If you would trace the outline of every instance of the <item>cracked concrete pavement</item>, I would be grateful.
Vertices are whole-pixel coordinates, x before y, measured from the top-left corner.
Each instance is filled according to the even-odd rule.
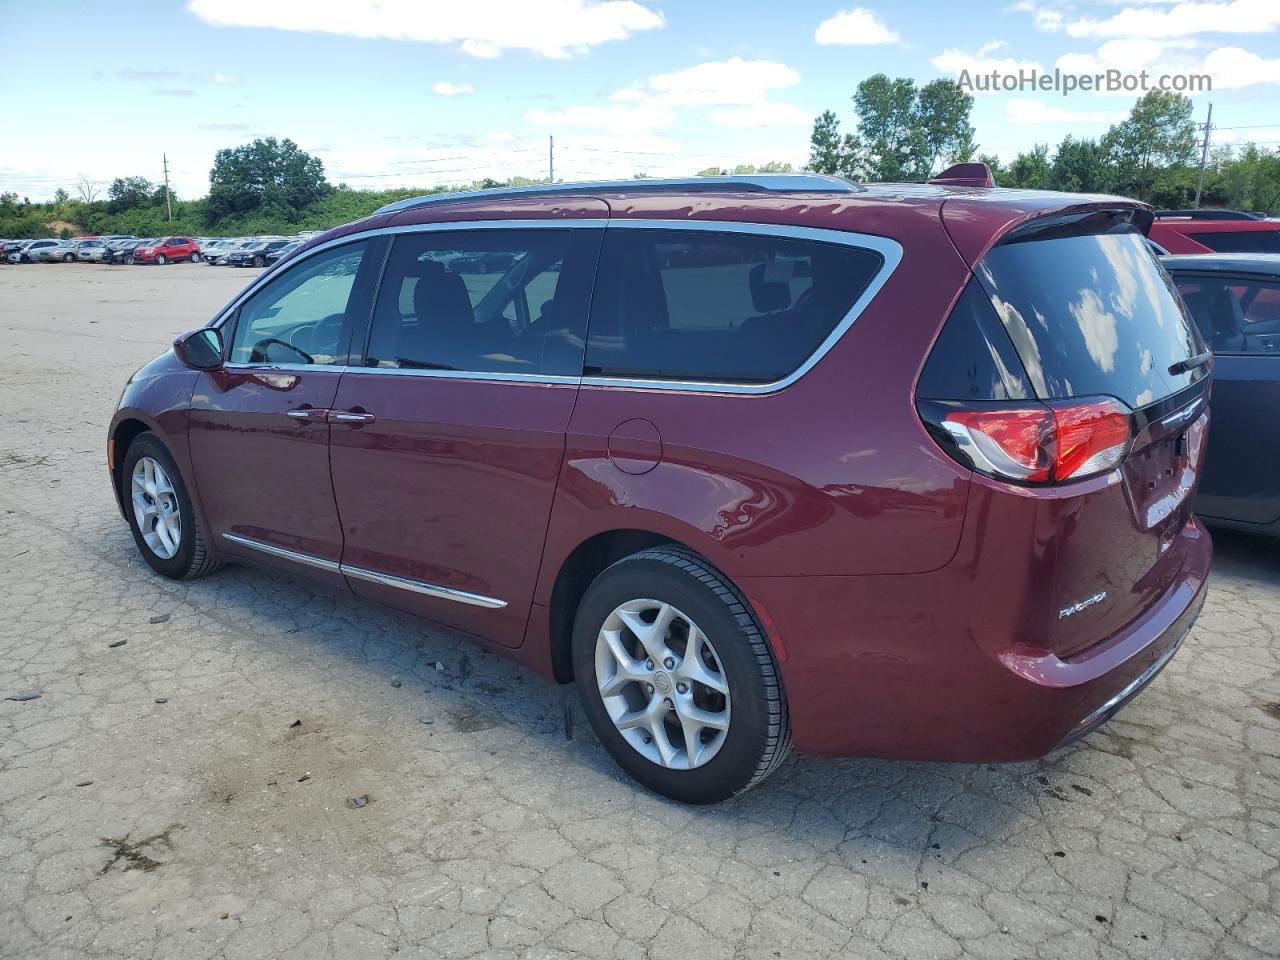
[[[644,793],[620,777],[577,711],[573,693],[376,608],[257,571],[232,568],[191,584],[162,581],[144,566],[114,505],[104,470],[104,429],[125,378],[181,331],[201,323],[249,279],[247,273],[198,265],[122,269],[80,264],[0,268],[0,571],[0,697],[38,691],[38,700],[0,700],[0,958],[300,958],[429,957],[778,958],[1259,958],[1280,956],[1280,544],[1221,534],[1208,605],[1183,649],[1158,681],[1098,734],[1041,762],[1000,767],[795,758],[761,787],[721,807],[689,809]],[[566,740],[566,704],[576,720]]]

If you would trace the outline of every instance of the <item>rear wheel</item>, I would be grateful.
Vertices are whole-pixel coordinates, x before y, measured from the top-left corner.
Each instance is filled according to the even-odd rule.
[[[730,798],[761,781],[779,765],[790,749],[790,734],[785,696],[769,642],[740,592],[697,555],[677,547],[657,547],[629,556],[605,570],[587,590],[575,618],[573,649],[575,673],[583,706],[598,737],[619,765],[639,783],[670,798],[691,803],[711,803]]]
[[[261,267],[265,265],[265,259],[260,255],[255,255],[253,259],[253,267]]]
[[[123,262],[128,265],[131,265],[135,263],[135,258],[131,255],[125,255]]]
[[[135,439],[126,452],[120,476],[121,496],[136,544],[149,566],[158,573],[172,579],[190,579],[210,573],[220,565],[208,554],[202,528],[175,462],[167,449],[153,434],[143,433]]]
[[[68,253],[63,255],[62,260],[67,263],[74,262],[75,258],[73,254]]]
[[[163,265],[168,262],[166,256],[163,254],[157,254],[156,259],[156,263],[159,265]]]

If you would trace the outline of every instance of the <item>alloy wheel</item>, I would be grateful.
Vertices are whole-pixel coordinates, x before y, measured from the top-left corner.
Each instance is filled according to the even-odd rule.
[[[152,457],[141,457],[135,465],[131,477],[131,500],[137,526],[147,547],[161,559],[172,559],[180,549],[182,538],[182,518],[177,492],[164,467]]]
[[[595,677],[604,707],[617,730],[635,751],[660,767],[685,770],[702,766],[716,756],[726,740],[730,722],[730,694],[728,681],[709,637],[687,616],[669,603],[651,599],[634,599],[617,606],[605,620],[596,638]]]

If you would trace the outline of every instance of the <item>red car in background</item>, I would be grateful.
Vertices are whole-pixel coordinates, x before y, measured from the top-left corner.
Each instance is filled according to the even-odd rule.
[[[161,265],[166,263],[179,261],[200,262],[200,248],[190,237],[165,237],[157,243],[137,248],[133,251],[134,263],[153,263]]]
[[[129,380],[107,434],[110,479],[143,559],[163,577],[193,579],[228,561],[280,569],[427,619],[564,683],[574,680],[600,742],[635,780],[669,797],[701,803],[730,798],[773,772],[789,751],[925,760],[1012,761],[1038,757],[1100,726],[1169,663],[1201,608],[1213,548],[1191,511],[1207,434],[1210,355],[1146,241],[1151,209],[1122,198],[994,189],[983,165],[924,184],[864,185],[817,175],[719,177],[550,186],[408,199],[313,239]]]
[[[1280,220],[1270,219],[1261,214],[1222,209],[1158,210],[1148,238],[1160,248],[1160,252],[1172,254],[1236,253],[1280,253]]]

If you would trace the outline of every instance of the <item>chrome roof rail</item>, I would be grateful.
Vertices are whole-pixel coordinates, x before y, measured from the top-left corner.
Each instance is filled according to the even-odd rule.
[[[531,185],[523,187],[500,187],[482,190],[424,195],[387,204],[377,210],[375,214],[391,213],[425,206],[480,200],[522,199],[563,196],[588,195],[599,192],[614,193],[680,193],[684,192],[759,193],[821,193],[840,194],[861,192],[864,188],[853,182],[839,177],[819,174],[762,174],[677,178],[639,178],[635,179]]]

